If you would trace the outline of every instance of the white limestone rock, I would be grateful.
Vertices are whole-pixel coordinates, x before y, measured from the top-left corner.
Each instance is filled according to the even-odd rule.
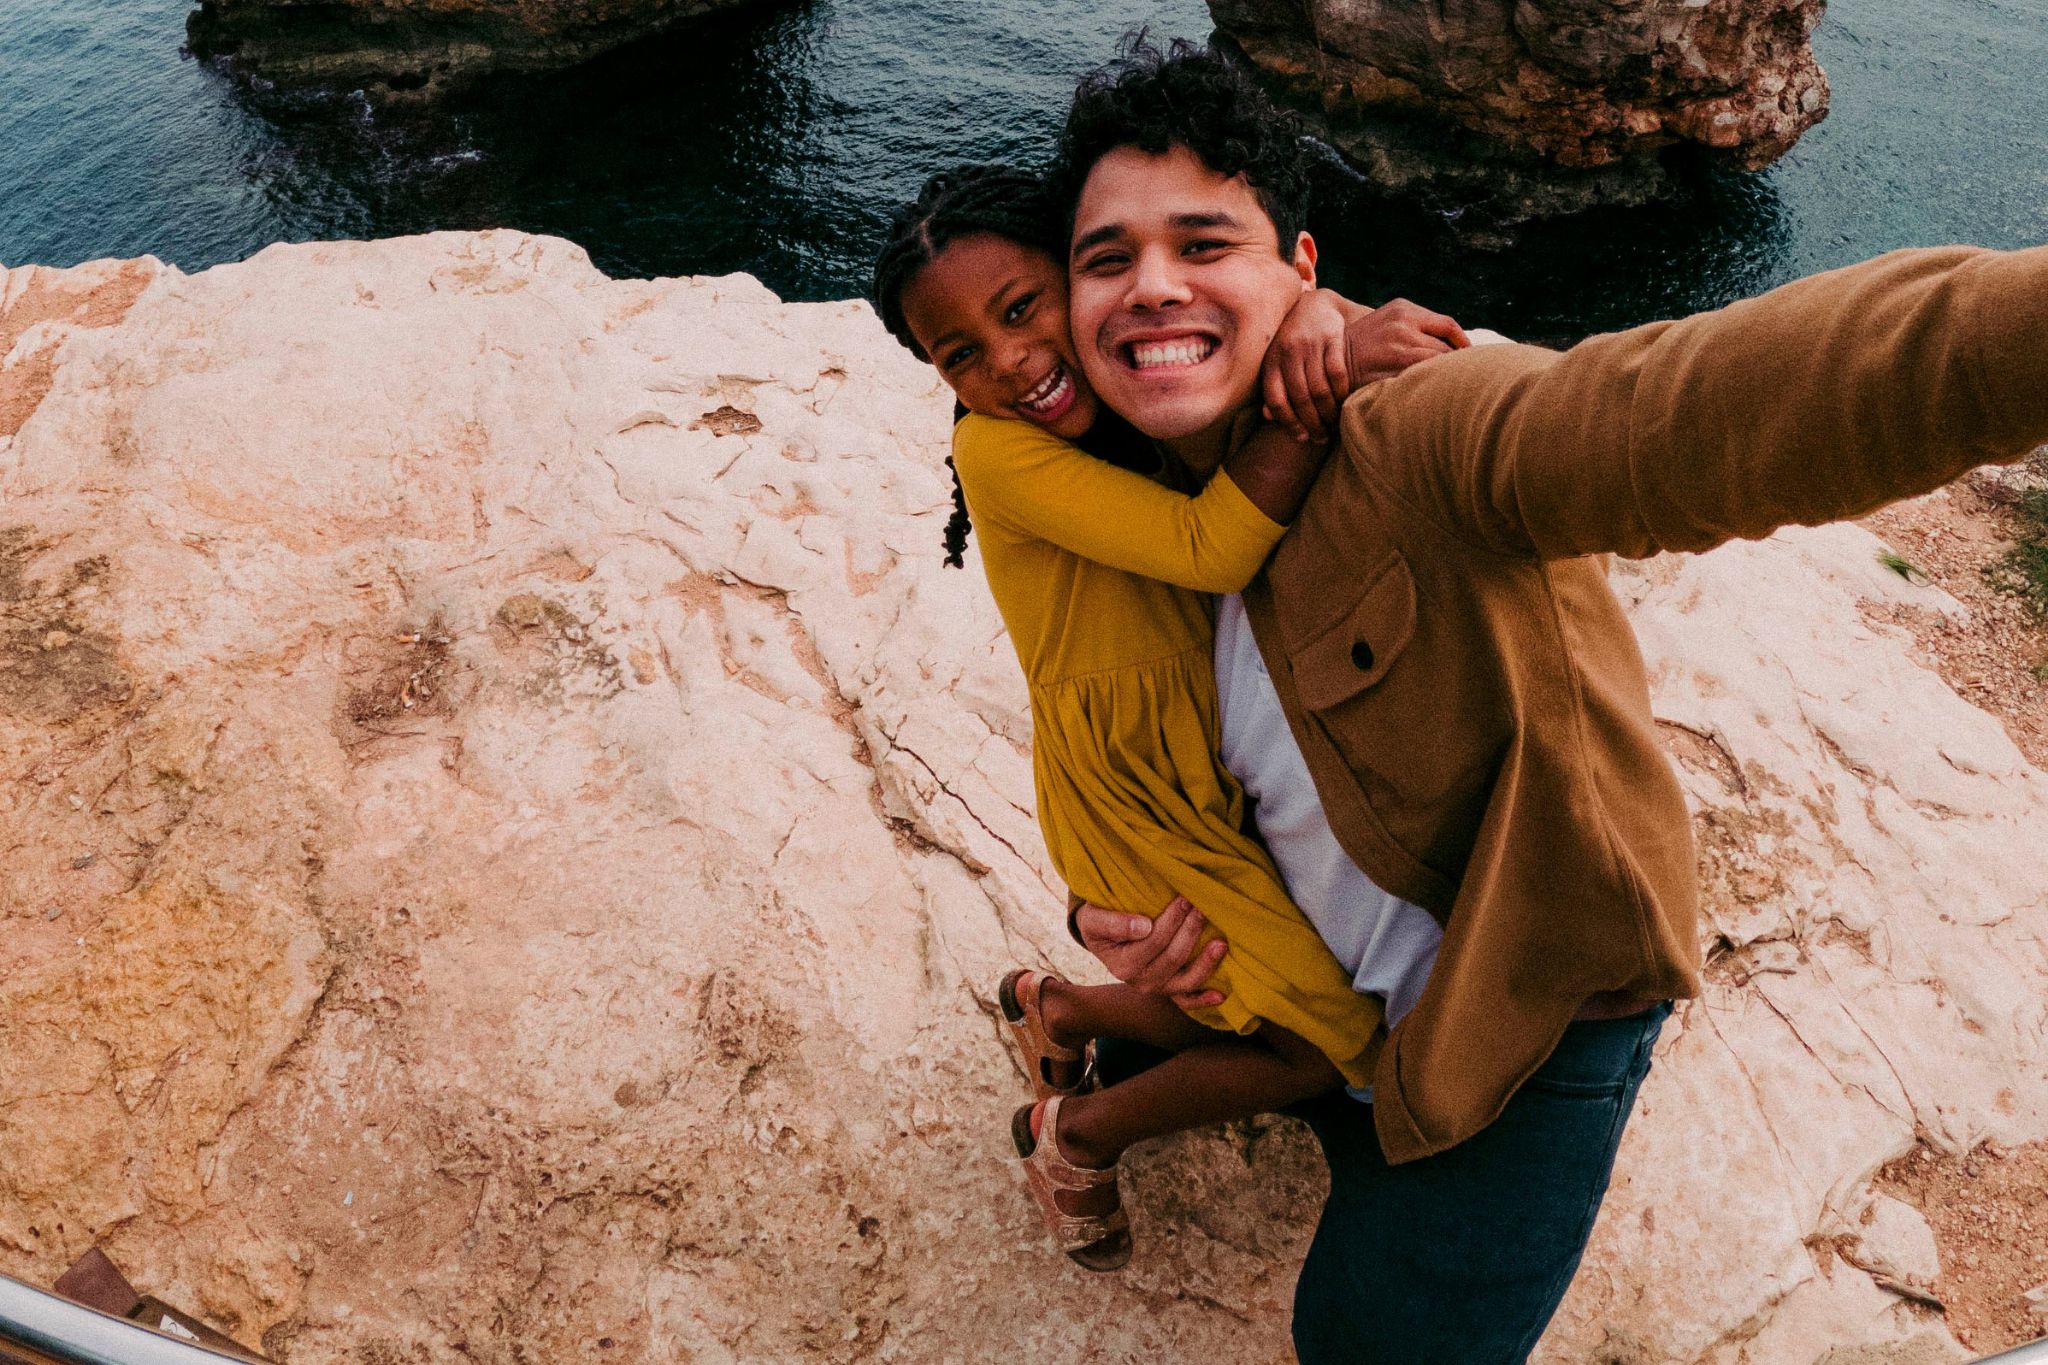
[[[940,569],[949,398],[859,304],[783,305],[748,278],[609,282],[569,243],[502,232],[283,247],[191,277],[147,261],[0,276],[0,1270],[45,1282],[97,1241],[138,1281],[288,1360],[676,1360],[1285,1359],[1289,1295],[1323,1185],[1312,1145],[1292,1124],[1165,1145],[1131,1163],[1140,1253],[1121,1277],[1087,1277],[1049,1247],[1006,1156],[1005,1119],[1027,1093],[996,1028],[991,983],[1019,961],[1082,971],[1033,822],[1025,692],[979,573]],[[1925,1336],[1907,1301],[1830,1253],[1880,1164],[1922,1136],[1947,1149],[2048,1134],[2044,778],[1856,603],[1931,593],[1883,571],[1864,532],[1839,527],[1619,570],[1699,823],[1714,945],[1708,991],[1669,1025],[1584,1268],[1540,1359],[1800,1362]],[[1849,1255],[1922,1269],[1881,1212]]]
[[[1873,1198],[1856,1233],[1854,1263],[1875,1275],[1930,1293],[1942,1271],[1933,1230],[1919,1211],[1903,1201],[1880,1194]]]
[[[1864,1345],[1832,1347],[1815,1361],[1813,1365],[1946,1365],[1971,1359],[1946,1331],[1934,1330],[1894,1342]]]

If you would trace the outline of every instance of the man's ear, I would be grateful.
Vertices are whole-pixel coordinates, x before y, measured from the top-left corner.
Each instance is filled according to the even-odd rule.
[[[1316,267],[1317,257],[1317,247],[1311,234],[1304,230],[1298,233],[1293,258],[1291,264],[1303,283],[1304,292],[1311,291],[1317,287]]]

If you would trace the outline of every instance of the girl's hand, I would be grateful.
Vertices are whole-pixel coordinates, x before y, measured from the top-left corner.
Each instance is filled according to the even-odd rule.
[[[1349,324],[1369,318],[1373,311],[1324,288],[1304,292],[1281,324],[1265,356],[1262,373],[1263,413],[1267,421],[1291,430],[1298,441],[1327,440],[1344,398],[1352,391],[1346,341]]]
[[[1339,410],[1349,394],[1366,384],[1397,373],[1419,360],[1471,344],[1455,320],[1400,299],[1374,310],[1358,305],[1325,288],[1304,293],[1282,324],[1266,355],[1262,377],[1265,417],[1293,429],[1299,440],[1329,440],[1335,435]]]
[[[1472,343],[1461,327],[1450,317],[1427,310],[1404,299],[1396,299],[1347,326],[1346,345],[1349,374],[1354,388],[1394,376],[1415,363],[1452,350],[1468,348]]]

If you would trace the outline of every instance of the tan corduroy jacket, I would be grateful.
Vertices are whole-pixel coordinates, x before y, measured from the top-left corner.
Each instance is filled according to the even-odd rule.
[[[1610,992],[1654,1000],[1698,991],[1697,879],[1687,811],[1652,721],[1644,662],[1598,556],[1699,550],[1780,527],[1850,518],[2048,441],[2048,247],[2013,254],[1948,248],[1905,252],[1808,279],[1711,314],[1594,338],[1564,353],[1500,344],[1443,357],[1353,395],[1343,414],[1341,445],[1246,601],[1249,619],[1338,840],[1368,877],[1438,916],[1446,934],[1422,999],[1386,1040],[1375,1074],[1376,1129],[1389,1161],[1404,1162],[1448,1148],[1488,1125],[1590,997]]]

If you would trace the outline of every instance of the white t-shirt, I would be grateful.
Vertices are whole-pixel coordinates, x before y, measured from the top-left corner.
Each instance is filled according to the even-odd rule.
[[[1421,994],[1443,934],[1430,913],[1379,888],[1350,860],[1336,840],[1251,631],[1240,596],[1233,593],[1218,600],[1215,663],[1221,718],[1221,758],[1256,804],[1256,824],[1277,865],[1288,892],[1353,979],[1354,989],[1382,999],[1389,1028],[1411,1009]],[[1355,1097],[1370,1100],[1370,1090],[1352,1090]]]

